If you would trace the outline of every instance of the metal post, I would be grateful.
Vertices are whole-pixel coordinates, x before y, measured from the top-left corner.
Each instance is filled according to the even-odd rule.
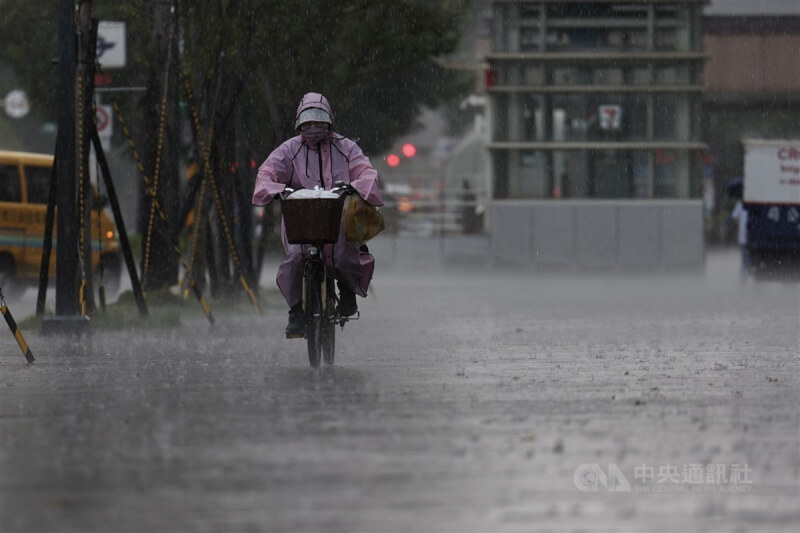
[[[140,315],[144,318],[149,314],[136,271],[135,263],[132,252],[115,188],[111,176],[110,171],[96,126],[92,123],[91,128],[91,140],[95,148],[98,163],[103,177],[106,190],[115,220],[116,225],[125,261],[129,274],[133,292],[139,309]]]
[[[76,127],[76,76],[75,7],[74,0],[61,0],[59,8],[59,108],[57,152],[55,160],[58,178],[57,217],[57,238],[56,301],[56,314],[65,316],[78,314],[78,298],[76,281],[78,276],[77,233],[78,229],[75,200],[76,194],[76,154],[77,150]]]
[[[50,260],[52,248],[52,236],[55,217],[55,210],[57,198],[57,163],[55,160],[51,171],[50,184],[45,222],[45,231],[44,233],[42,258],[40,268],[39,286],[38,290],[36,310],[36,315],[41,316],[45,313],[46,295],[48,289]],[[58,151],[58,146],[56,146],[56,154]]]
[[[77,178],[76,83],[77,79],[76,26],[74,0],[60,0],[59,7],[59,114],[55,161],[58,185],[57,206],[56,291],[56,315],[45,316],[42,325],[42,333],[60,333],[79,334],[87,332],[89,328],[88,317],[79,315],[78,288],[78,235],[79,227],[76,202]]]
[[[81,287],[79,291],[79,302],[82,314],[87,315],[95,312],[91,238],[91,217],[92,207],[89,201],[91,195],[89,163],[90,127],[94,122],[93,95],[96,52],[97,21],[91,18],[92,0],[80,0],[77,17],[78,33],[78,63],[77,67],[78,87],[77,99],[78,127],[78,207],[79,211],[78,220],[82,222],[79,235],[81,279]]]

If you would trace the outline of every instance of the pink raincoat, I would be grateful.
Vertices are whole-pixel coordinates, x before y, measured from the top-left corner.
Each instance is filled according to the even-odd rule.
[[[287,140],[272,152],[259,168],[252,203],[257,206],[268,205],[273,198],[287,187],[313,189],[316,185],[329,191],[337,181],[349,183],[365,201],[372,205],[379,206],[383,204],[378,181],[378,174],[356,143],[331,131],[329,137],[318,146],[309,146],[300,135]],[[365,296],[374,270],[374,259],[372,255],[359,250],[357,243],[346,241],[342,226],[337,244],[325,246],[325,254],[328,265],[334,268],[337,278],[360,296]],[[282,223],[281,233],[285,257],[278,269],[277,284],[290,308],[302,300],[302,246],[287,243],[285,227]],[[333,114],[326,98],[318,93],[306,93],[300,103],[296,115],[309,108],[323,109],[333,118]]]

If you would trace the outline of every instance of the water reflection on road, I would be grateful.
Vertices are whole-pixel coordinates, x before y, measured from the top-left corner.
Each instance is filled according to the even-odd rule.
[[[719,530],[778,530],[797,521],[798,434],[800,293],[796,284],[739,288],[735,254],[710,257],[707,272],[688,276],[565,276],[512,272],[384,269],[376,274],[372,295],[360,305],[364,315],[338,335],[336,367],[309,370],[303,342],[282,339],[286,310],[268,307],[264,315],[221,316],[213,329],[199,316],[178,329],[97,333],[79,343],[29,334],[38,362],[27,368],[10,337],[3,339],[0,357],[0,531],[344,531]],[[657,469],[665,464],[748,465],[755,481],[749,494],[678,492],[667,494],[581,492],[572,477],[581,464],[616,465],[636,488],[635,468],[645,464]]]

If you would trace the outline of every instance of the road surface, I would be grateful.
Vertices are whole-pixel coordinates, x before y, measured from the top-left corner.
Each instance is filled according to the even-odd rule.
[[[310,371],[302,342],[281,339],[286,317],[281,305],[267,309],[264,315],[220,316],[213,330],[199,317],[178,329],[96,333],[81,343],[25,332],[38,361],[28,368],[9,333],[0,339],[0,532],[276,531],[377,532],[623,531],[797,531],[800,524],[800,294],[797,283],[739,287],[736,252],[710,253],[705,273],[681,275],[564,275],[433,267],[378,267],[371,296],[360,303],[364,317],[339,335],[336,367]]]

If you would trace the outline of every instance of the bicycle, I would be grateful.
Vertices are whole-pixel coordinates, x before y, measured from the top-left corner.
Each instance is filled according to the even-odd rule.
[[[309,363],[312,368],[318,368],[322,359],[328,365],[333,365],[335,357],[335,330],[337,325],[343,327],[347,321],[358,318],[358,313],[355,317],[343,317],[338,312],[338,296],[336,292],[334,271],[326,264],[323,246],[337,242],[345,196],[352,193],[352,187],[338,181],[330,191],[288,188],[280,195],[287,240],[291,244],[302,244],[303,260],[302,272],[303,278],[302,301],[306,325],[304,334],[294,338],[305,338],[307,342]],[[309,191],[306,198],[298,195],[299,191]]]

